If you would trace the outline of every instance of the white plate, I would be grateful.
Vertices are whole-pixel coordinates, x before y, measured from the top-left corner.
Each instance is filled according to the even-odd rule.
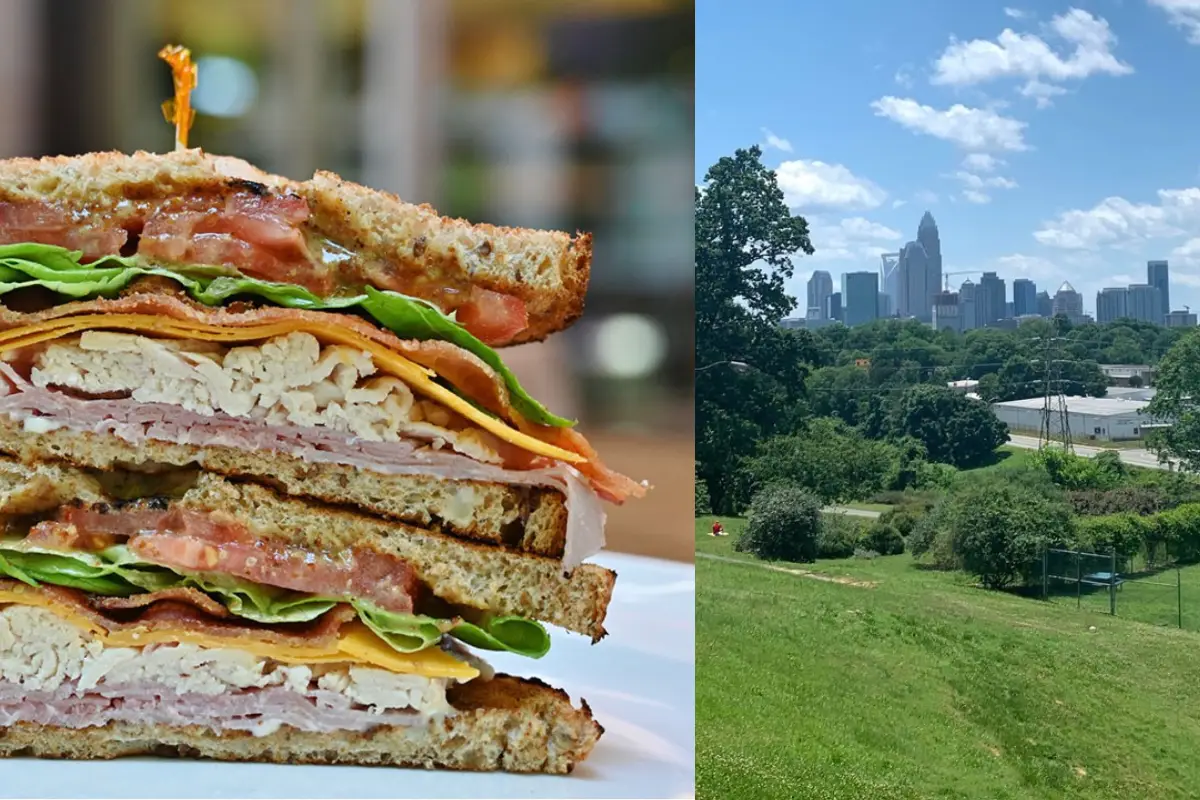
[[[264,797],[571,798],[597,797],[680,798],[694,795],[694,570],[692,566],[604,552],[594,560],[619,572],[606,623],[610,635],[595,647],[585,638],[555,630],[552,651],[541,661],[488,655],[498,670],[536,676],[566,690],[575,702],[584,696],[606,732],[589,759],[570,776],[522,776],[373,768],[261,765],[144,758],[99,762],[72,762],[20,759],[20,764],[0,761],[0,796],[164,798],[171,797]]]

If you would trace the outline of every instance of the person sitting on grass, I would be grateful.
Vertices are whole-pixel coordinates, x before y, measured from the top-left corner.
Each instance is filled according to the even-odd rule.
[[[715,520],[712,527],[712,531],[710,535],[715,537],[727,535],[722,525],[719,520]]]

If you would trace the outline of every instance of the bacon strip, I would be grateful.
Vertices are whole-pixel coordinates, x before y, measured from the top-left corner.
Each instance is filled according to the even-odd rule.
[[[11,580],[0,579],[0,589],[9,590],[20,588],[23,592],[36,592],[51,598],[54,602],[109,632],[166,630],[183,631],[228,639],[234,647],[238,640],[250,640],[285,646],[327,648],[335,647],[343,626],[357,618],[357,613],[350,605],[338,605],[312,622],[264,625],[237,618],[215,619],[189,603],[165,599],[159,600],[144,608],[123,610],[106,609],[96,604],[97,598],[79,590],[45,584],[35,589]]]
[[[121,610],[142,608],[166,601],[174,601],[186,604],[217,618],[226,618],[233,616],[224,605],[194,587],[177,587],[123,597],[92,595],[88,597],[91,607],[101,610]]]
[[[66,550],[98,549],[122,541],[143,560],[182,572],[227,574],[268,586],[325,596],[364,599],[387,610],[411,614],[421,585],[413,568],[397,557],[354,547],[335,553],[318,552],[255,536],[245,525],[223,515],[149,503],[133,503],[117,511],[103,504],[66,506],[60,510],[57,519],[40,522],[32,528],[26,540],[50,548]]]

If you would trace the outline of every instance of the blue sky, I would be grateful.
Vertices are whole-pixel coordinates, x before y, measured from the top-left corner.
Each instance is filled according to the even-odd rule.
[[[1067,279],[1082,293],[1089,312],[1100,287],[1146,281],[1145,260],[1165,257],[1171,264],[1171,305],[1200,311],[1200,0],[1079,0],[1075,2],[960,0],[845,0],[823,3],[794,0],[702,0],[698,4],[696,179],[718,158],[755,143],[764,147],[764,161],[776,170],[790,205],[810,220],[815,257],[798,259],[793,295],[814,268],[840,273],[879,267],[878,253],[898,250],[915,235],[923,210],[931,210],[939,225],[945,271],[996,269],[1007,281],[1027,276],[1052,293]],[[951,276],[952,286],[976,275]]]

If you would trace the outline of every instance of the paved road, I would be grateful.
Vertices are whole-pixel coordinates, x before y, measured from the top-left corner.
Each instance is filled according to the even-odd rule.
[[[1122,461],[1134,466],[1157,469],[1168,469],[1167,465],[1159,462],[1157,455],[1143,448],[1132,448],[1128,449],[1115,449]],[[1039,440],[1035,437],[1016,435],[1010,435],[1008,444],[1023,449],[1039,449]],[[1104,451],[1103,447],[1075,444],[1074,451],[1079,455],[1087,457],[1094,457]]]
[[[852,508],[841,506],[830,506],[822,509],[825,513],[838,513],[850,516],[862,517],[875,519],[881,516],[881,512],[877,511]]]

